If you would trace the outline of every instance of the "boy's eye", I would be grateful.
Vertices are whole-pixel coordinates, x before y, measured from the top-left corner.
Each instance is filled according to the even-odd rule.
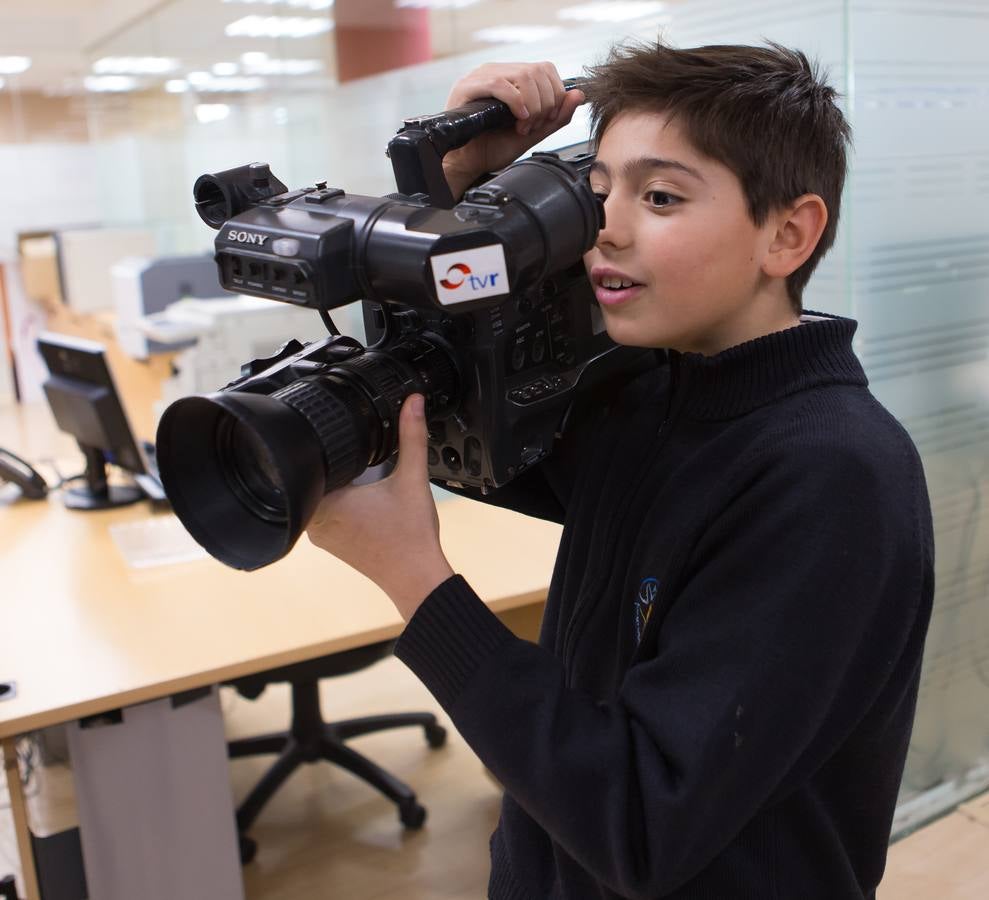
[[[597,200],[603,203],[607,200],[608,196],[606,192],[598,190],[592,191]]]
[[[650,205],[655,208],[663,208],[671,206],[678,202],[678,198],[666,192],[660,191],[650,191],[645,195]]]

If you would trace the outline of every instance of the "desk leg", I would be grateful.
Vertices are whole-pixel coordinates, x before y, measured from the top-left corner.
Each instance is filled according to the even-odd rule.
[[[19,771],[15,737],[2,738],[4,765],[14,822],[16,838],[22,871],[22,876],[26,891],[26,900],[40,900],[40,893],[35,865],[30,832],[28,827],[26,806]]]

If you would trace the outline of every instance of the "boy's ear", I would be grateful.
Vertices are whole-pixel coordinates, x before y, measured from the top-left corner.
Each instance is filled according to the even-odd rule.
[[[828,220],[828,211],[823,199],[815,194],[810,193],[799,196],[791,205],[775,214],[777,230],[764,258],[763,271],[771,277],[785,278],[800,267],[815,249]]]

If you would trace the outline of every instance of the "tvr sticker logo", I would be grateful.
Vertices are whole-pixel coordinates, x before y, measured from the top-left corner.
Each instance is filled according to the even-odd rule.
[[[452,290],[461,286],[466,276],[470,276],[471,272],[469,267],[462,263],[453,263],[446,272],[446,278],[440,280],[440,284],[447,290]]]
[[[466,283],[470,288],[476,291],[489,287],[495,287],[499,272],[491,272],[484,275],[474,275],[470,267],[463,263],[454,263],[447,270],[446,277],[440,280],[440,285],[447,290],[455,290]]]
[[[495,244],[433,256],[430,260],[437,298],[441,305],[448,306],[469,303],[487,297],[503,296],[510,293],[507,268],[503,246]]]

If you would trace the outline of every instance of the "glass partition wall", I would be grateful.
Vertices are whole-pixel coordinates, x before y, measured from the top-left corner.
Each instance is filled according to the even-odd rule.
[[[850,89],[857,150],[846,203],[849,214],[844,236],[849,262],[848,294],[853,315],[860,321],[858,349],[876,395],[909,429],[923,458],[932,501],[936,544],[936,602],[927,643],[918,712],[897,816],[904,827],[989,783],[989,541],[985,505],[989,483],[989,85],[989,7],[978,0],[951,0],[937,5],[898,0],[850,0],[847,16]]]
[[[0,142],[0,153],[18,152],[21,177],[7,214],[0,213],[0,238],[17,216],[31,224],[85,221],[151,228],[162,254],[208,250],[213,235],[192,212],[191,185],[199,174],[263,159],[290,188],[323,180],[352,192],[379,195],[395,190],[384,147],[405,116],[442,110],[452,80],[479,63],[496,59],[550,59],[566,77],[601,59],[615,40],[665,36],[677,45],[772,40],[804,49],[828,70],[854,128],[854,149],[837,244],[807,290],[806,307],[858,318],[857,347],[877,396],[908,427],[924,459],[934,509],[937,549],[937,600],[926,653],[918,714],[895,828],[901,832],[989,783],[989,546],[985,510],[989,480],[989,79],[989,10],[983,0],[757,0],[743,5],[716,0],[579,4],[465,0],[396,0],[428,17],[432,60],[340,84],[332,30],[294,37],[228,35],[233,5],[242,20],[263,7],[242,0],[172,0],[92,49],[93,59],[170,59],[177,67],[136,92],[109,90],[66,98],[63,134]],[[292,0],[294,17],[334,21],[330,1]],[[569,128],[546,143],[545,149],[587,138],[587,119],[581,112]],[[22,123],[9,85],[0,98],[8,119]]]

